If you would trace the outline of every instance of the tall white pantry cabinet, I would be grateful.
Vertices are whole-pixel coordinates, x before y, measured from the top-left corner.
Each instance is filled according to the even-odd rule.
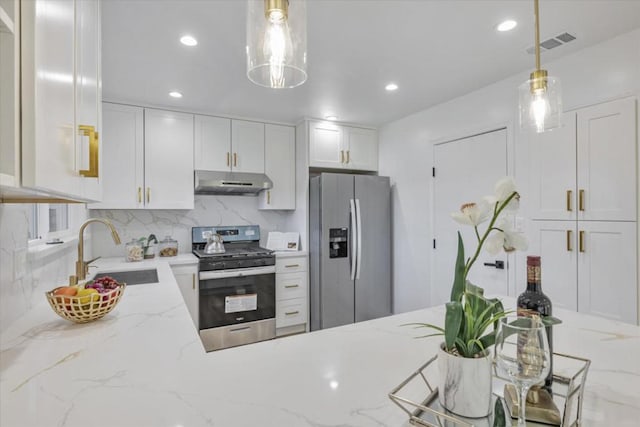
[[[543,262],[542,275],[544,290],[556,306],[634,324],[638,324],[637,238],[637,99],[631,97],[592,106],[565,113],[564,126],[558,130],[536,135],[530,138],[530,210],[532,221],[530,252],[540,254]]]

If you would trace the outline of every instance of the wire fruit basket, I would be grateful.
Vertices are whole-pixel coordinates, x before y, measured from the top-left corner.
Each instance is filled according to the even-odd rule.
[[[117,288],[108,291],[104,293],[93,294],[82,296],[58,295],[53,295],[57,288],[51,291],[45,293],[47,300],[54,311],[62,318],[78,323],[87,323],[101,318],[113,310],[120,300],[124,292],[126,285],[125,283],[119,283]]]

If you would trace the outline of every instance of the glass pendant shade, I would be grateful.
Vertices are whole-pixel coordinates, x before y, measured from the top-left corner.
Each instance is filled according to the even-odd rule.
[[[562,107],[561,88],[559,79],[546,75],[546,71],[539,70],[531,74],[531,78],[519,86],[519,111],[520,125],[522,129],[531,129],[538,133],[543,132],[557,128],[561,126],[562,112]]]
[[[307,47],[306,24],[306,0],[247,0],[247,25],[246,32],[247,76],[252,82],[261,86],[272,88],[292,88],[303,84],[307,78]]]

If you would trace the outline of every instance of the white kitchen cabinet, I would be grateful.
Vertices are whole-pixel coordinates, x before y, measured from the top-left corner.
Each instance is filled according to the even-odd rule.
[[[20,185],[20,9],[18,0],[5,0],[0,3],[0,186],[15,188]]]
[[[194,205],[193,158],[194,140],[193,135],[194,115],[154,109],[145,109],[144,127],[145,131],[144,175],[145,187],[145,208],[150,209],[193,209]]]
[[[296,208],[295,201],[295,128],[287,126],[272,125],[268,124],[265,127],[265,174],[273,181],[273,188],[261,192],[259,196],[259,209],[266,210],[293,210]]]
[[[104,149],[103,173],[104,181],[103,202],[89,205],[91,209],[193,209],[194,203],[193,170],[193,115],[117,104],[104,103],[103,109],[104,123],[103,141]]]
[[[136,209],[144,207],[143,191],[144,187],[144,109],[140,107],[108,103],[103,103],[102,113],[103,119],[103,126],[102,139],[103,149],[102,176],[104,181],[102,202],[90,205],[91,209]]]
[[[638,320],[637,315],[637,273],[636,222],[613,222],[583,221],[579,223],[578,236],[578,308],[580,312],[604,317],[624,322],[637,324]]]
[[[543,290],[550,298],[554,306],[575,310],[583,313],[592,314],[630,323],[637,324],[637,275],[636,222],[590,221],[532,221],[529,252],[539,254],[542,260],[542,280]]]
[[[36,0],[21,3],[21,24],[22,126],[21,150],[22,154],[22,186],[71,200],[91,201],[101,199],[100,158],[100,90],[101,86],[100,63],[100,8],[97,0],[70,1],[66,0]]]
[[[294,253],[276,253],[276,335],[280,336],[303,332],[307,331],[308,319],[308,254]]]
[[[376,130],[346,126],[331,122],[309,122],[309,167],[369,171],[378,171],[378,149],[377,134]]]
[[[195,115],[195,155],[194,164],[196,170],[225,171],[259,173],[264,173],[265,151],[265,127],[263,123],[222,118],[210,116]]]
[[[530,164],[531,212],[532,218],[538,220],[567,220],[572,219],[610,221],[636,221],[636,179],[637,166],[636,153],[636,98],[626,98],[565,113],[564,126],[558,130],[532,135],[529,140]]]
[[[636,98],[627,98],[581,109],[577,113],[577,157],[578,218],[586,220],[636,221],[636,145]]]
[[[185,304],[197,330],[198,328],[198,293],[199,289],[198,284],[198,266],[197,262],[192,264],[187,264],[173,265],[171,266],[174,277],[182,294]]]
[[[196,115],[195,121],[194,165],[196,170],[223,171],[228,171],[231,167],[231,157],[232,153],[231,144],[231,120],[229,119],[210,116]]]

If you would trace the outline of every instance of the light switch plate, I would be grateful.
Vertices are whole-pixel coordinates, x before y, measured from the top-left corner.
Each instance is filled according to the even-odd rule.
[[[14,263],[13,269],[14,273],[14,280],[21,279],[26,274],[27,262],[27,250],[28,249],[24,248],[14,250],[14,255],[13,259]]]

